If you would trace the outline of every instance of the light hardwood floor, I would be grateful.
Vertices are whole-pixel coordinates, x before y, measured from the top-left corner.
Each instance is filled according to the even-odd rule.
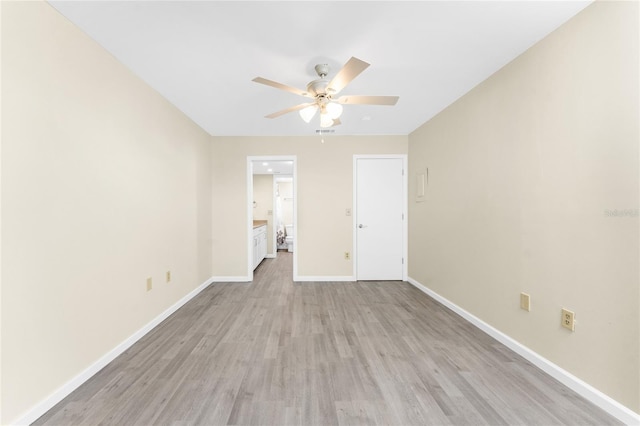
[[[620,423],[407,283],[399,282],[292,282],[292,254],[279,252],[277,259],[266,259],[257,269],[253,283],[218,283],[210,286],[38,420],[38,425],[105,424],[132,425],[226,425],[370,425],[482,425],[600,425]]]

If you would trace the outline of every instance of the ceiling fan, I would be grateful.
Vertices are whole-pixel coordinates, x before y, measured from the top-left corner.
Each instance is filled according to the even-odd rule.
[[[305,122],[309,123],[319,109],[320,113],[320,127],[330,127],[340,124],[339,118],[343,109],[342,105],[354,104],[371,105],[395,105],[400,97],[396,96],[342,96],[338,98],[333,98],[370,65],[370,64],[352,56],[338,73],[330,81],[326,79],[330,67],[326,64],[317,64],[314,69],[320,78],[309,83],[306,91],[260,77],[256,77],[252,81],[263,84],[313,99],[313,101],[301,104],[267,115],[266,118],[275,118],[294,111],[299,111],[300,115]]]

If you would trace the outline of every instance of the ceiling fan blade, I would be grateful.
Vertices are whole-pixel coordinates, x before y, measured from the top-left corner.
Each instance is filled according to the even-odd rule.
[[[265,118],[276,118],[290,112],[297,111],[316,104],[315,102],[310,102],[312,103],[306,103],[297,105],[265,116]]]
[[[341,122],[339,118],[337,118],[333,120],[333,123],[331,127],[333,127],[337,126],[341,124]]]
[[[353,104],[376,105],[395,105],[400,98],[397,96],[342,96],[336,100],[341,104]]]
[[[255,77],[252,81],[262,84],[270,86],[275,88],[293,93],[301,96],[313,98],[308,93],[302,90],[280,83],[260,77]]]
[[[334,94],[339,92],[356,77],[367,68],[371,64],[369,64],[352,56],[326,87],[332,89]]]

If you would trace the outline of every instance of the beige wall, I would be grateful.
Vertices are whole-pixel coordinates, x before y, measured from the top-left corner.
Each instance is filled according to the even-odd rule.
[[[634,410],[640,412],[638,195],[639,191],[638,2],[596,2],[409,136],[409,168],[411,177],[426,166],[430,172],[426,202],[409,204],[409,276]],[[560,310],[563,306],[576,312],[577,324],[575,334],[560,327]],[[531,294],[532,312],[519,310],[519,293],[523,291]],[[613,217],[606,212],[628,209],[627,216]],[[415,190],[411,179],[410,195]]]
[[[254,200],[257,203],[253,210],[253,220],[267,220],[267,254],[273,254],[273,231],[274,221],[273,208],[274,188],[273,175],[253,175],[253,184]],[[270,215],[269,211],[273,212]]]
[[[345,209],[352,206],[353,154],[405,154],[407,150],[407,136],[378,136],[324,137],[325,143],[321,143],[321,137],[310,136],[306,137],[213,137],[213,191],[218,199],[223,199],[227,202],[225,209],[213,209],[213,249],[216,254],[213,260],[213,271],[216,276],[247,276],[247,156],[297,155],[297,184],[298,222],[296,227],[298,264],[298,274],[302,276],[353,276],[352,262],[343,259],[344,251],[352,251],[352,217],[345,216]]]
[[[45,2],[2,2],[2,251],[2,383],[2,425],[10,423],[66,383],[211,276],[211,138]],[[153,277],[154,287],[149,293],[145,290],[147,277]],[[167,269],[174,275],[171,284],[163,280]]]

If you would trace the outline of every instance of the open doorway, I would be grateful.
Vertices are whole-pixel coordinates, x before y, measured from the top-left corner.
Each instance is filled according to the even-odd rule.
[[[293,277],[297,276],[297,201],[296,156],[247,156],[247,198],[248,202],[247,211],[248,246],[247,261],[250,280],[253,280],[253,272],[265,259],[277,257],[279,249],[293,254]]]

